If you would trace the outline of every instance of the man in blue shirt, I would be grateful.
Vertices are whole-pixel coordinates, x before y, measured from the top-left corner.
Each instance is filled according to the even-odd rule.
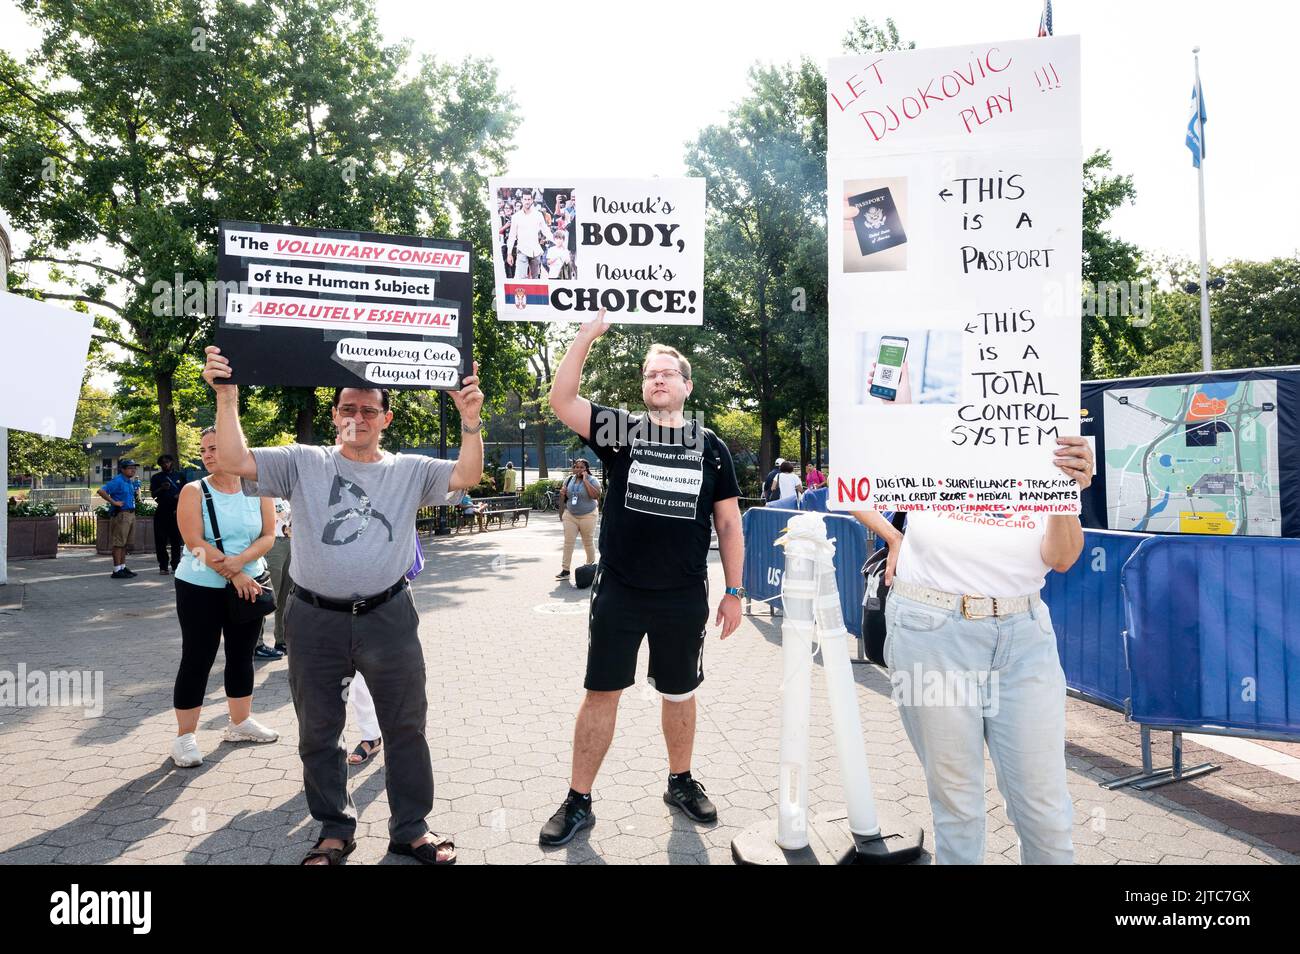
[[[122,459],[119,464],[119,474],[103,486],[97,493],[111,505],[111,515],[109,532],[113,558],[113,570],[111,577],[115,579],[129,579],[138,575],[126,568],[126,552],[132,536],[135,521],[136,499],[139,483],[136,477],[137,463],[130,459]]]

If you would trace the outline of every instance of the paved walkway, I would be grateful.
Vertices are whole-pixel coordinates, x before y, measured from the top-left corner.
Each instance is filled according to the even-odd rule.
[[[729,843],[741,829],[775,815],[781,660],[779,621],[754,615],[725,644],[709,639],[694,770],[720,808],[720,825],[702,828],[671,812],[661,799],[666,771],[656,694],[644,684],[644,649],[638,685],[625,693],[617,736],[596,788],[597,825],[564,848],[542,851],[536,833],[567,789],[572,720],[579,701],[585,654],[585,593],[554,582],[561,534],[558,522],[536,514],[530,527],[426,541],[428,565],[415,587],[429,676],[429,737],[437,784],[433,826],[456,837],[461,863],[731,863]],[[105,683],[102,716],[69,707],[0,707],[0,862],[296,863],[313,840],[314,826],[306,811],[284,661],[258,662],[254,710],[284,738],[267,746],[220,744],[225,715],[219,668],[213,675],[199,732],[206,763],[197,770],[176,770],[166,755],[175,732],[170,693],[180,651],[169,578],[158,577],[149,556],[133,560],[140,577],[126,584],[108,579],[108,560],[77,552],[52,561],[10,564],[11,587],[0,589],[0,671],[99,670]],[[1096,783],[1138,765],[1137,731],[1115,713],[1070,700],[1068,718],[1070,788],[1075,800],[1077,853],[1080,863],[1294,863],[1300,850],[1300,781],[1188,744],[1188,764],[1211,758],[1224,766],[1217,774],[1150,793],[1104,791]],[[854,667],[877,802],[929,829],[930,819],[922,773],[889,700],[887,677],[875,667]],[[354,863],[415,863],[385,855],[387,816],[383,758],[354,771],[353,792],[361,817]],[[811,804],[814,813],[834,812],[842,802],[823,682],[814,673]],[[989,767],[989,863],[1015,862],[1016,844]],[[723,587],[715,552],[712,592]],[[348,747],[359,738],[350,718]]]

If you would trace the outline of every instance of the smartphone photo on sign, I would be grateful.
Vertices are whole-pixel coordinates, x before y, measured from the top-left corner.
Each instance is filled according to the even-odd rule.
[[[904,337],[885,336],[881,339],[876,360],[876,367],[870,389],[871,396],[891,401],[896,399],[903,364],[906,360],[909,341]]]

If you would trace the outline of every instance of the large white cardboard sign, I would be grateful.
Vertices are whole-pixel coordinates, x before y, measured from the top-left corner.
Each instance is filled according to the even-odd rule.
[[[1078,487],[1052,464],[1057,437],[1079,434],[1082,168],[1078,37],[1054,37],[832,59],[827,73],[831,464],[830,507],[837,510],[894,509],[1078,512]]]
[[[700,325],[703,319],[703,284],[705,193],[703,178],[603,179],[507,176],[490,179],[489,202],[494,238],[494,285],[498,319],[583,322],[604,306],[610,322],[668,325]]]
[[[0,291],[0,426],[60,438],[71,437],[84,372],[93,323],[90,315]]]

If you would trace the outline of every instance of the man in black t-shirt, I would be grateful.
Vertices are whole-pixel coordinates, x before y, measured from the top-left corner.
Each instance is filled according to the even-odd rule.
[[[154,531],[156,554],[161,574],[165,575],[175,570],[179,564],[185,547],[177,524],[177,505],[180,491],[185,483],[185,475],[176,469],[175,460],[171,455],[165,454],[156,459],[160,470],[150,478],[150,491],[157,508],[154,520]]]
[[[608,481],[599,539],[600,561],[591,597],[585,696],[576,721],[570,792],[538,838],[543,846],[560,845],[594,822],[591,788],[614,733],[620,692],[633,684],[641,639],[649,638],[649,682],[662,696],[662,721],[670,764],[665,801],[698,822],[715,822],[718,813],[690,771],[696,720],[695,691],[703,679],[704,636],[709,615],[707,562],[712,528],[716,528],[727,587],[714,617],[724,639],[740,625],[743,554],[737,483],[729,451],[713,432],[683,416],[684,402],[693,390],[690,362],[673,348],[653,344],[643,364],[644,415],[595,405],[578,394],[582,367],[592,344],[608,329],[603,308],[597,318],[583,325],[556,372],[550,396],[551,409],[602,459]]]

